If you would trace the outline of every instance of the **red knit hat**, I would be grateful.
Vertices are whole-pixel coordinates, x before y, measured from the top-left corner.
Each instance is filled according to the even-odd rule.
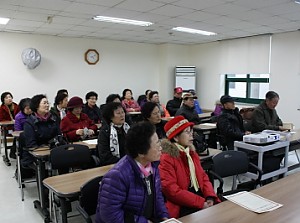
[[[83,105],[83,101],[80,97],[74,96],[76,97],[72,97],[68,102],[67,107],[69,108],[82,107]]]
[[[176,116],[165,124],[164,129],[169,140],[173,138],[185,129],[190,126],[192,126],[195,124],[192,122],[190,122],[182,116]]]

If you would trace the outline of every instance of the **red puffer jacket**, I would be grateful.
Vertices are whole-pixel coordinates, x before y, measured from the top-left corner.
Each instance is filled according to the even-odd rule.
[[[193,160],[195,167],[196,175],[200,188],[203,193],[204,197],[202,197],[191,192],[188,189],[190,185],[190,176],[188,162],[187,158],[185,153],[178,150],[176,146],[168,140],[163,140],[162,144],[163,152],[162,156],[161,156],[159,168],[161,177],[162,187],[162,191],[165,196],[166,200],[166,206],[168,210],[170,217],[177,218],[179,217],[180,211],[181,206],[189,207],[193,208],[202,209],[207,197],[213,197],[216,203],[220,202],[215,193],[212,185],[207,175],[204,171],[200,163],[200,160],[198,155],[192,147],[190,150],[190,154]]]

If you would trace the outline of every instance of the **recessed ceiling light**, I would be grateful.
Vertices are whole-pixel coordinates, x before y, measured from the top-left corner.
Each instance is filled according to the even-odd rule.
[[[135,25],[142,26],[149,26],[153,24],[154,23],[149,22],[136,20],[132,20],[120,18],[111,17],[101,16],[95,16],[93,19],[98,21],[109,22],[121,24]]]
[[[195,34],[205,35],[209,36],[213,35],[217,35],[217,33],[210,32],[201,30],[194,29],[182,27],[175,27],[171,29],[173,30],[183,32],[185,32]]]
[[[2,25],[6,25],[9,21],[11,19],[7,18],[4,18],[0,17],[0,24]]]

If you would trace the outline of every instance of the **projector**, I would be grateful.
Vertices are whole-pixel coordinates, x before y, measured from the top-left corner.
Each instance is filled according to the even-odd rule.
[[[280,134],[278,133],[271,133],[259,132],[261,133],[257,133],[246,135],[243,136],[243,141],[247,143],[260,144],[266,144],[275,142],[280,140]]]

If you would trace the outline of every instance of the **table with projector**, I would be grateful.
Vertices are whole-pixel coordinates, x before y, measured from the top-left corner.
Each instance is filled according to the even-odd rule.
[[[258,166],[261,170],[263,166],[263,156],[265,152],[272,151],[279,149],[284,149],[284,164],[278,169],[268,173],[263,174],[261,180],[268,179],[281,174],[285,175],[288,170],[288,157],[290,141],[289,140],[289,133],[266,130],[261,133],[250,134],[243,137],[243,141],[234,141],[234,150],[248,150],[253,151],[258,153]],[[256,179],[256,174],[248,172],[246,176],[253,179]]]

